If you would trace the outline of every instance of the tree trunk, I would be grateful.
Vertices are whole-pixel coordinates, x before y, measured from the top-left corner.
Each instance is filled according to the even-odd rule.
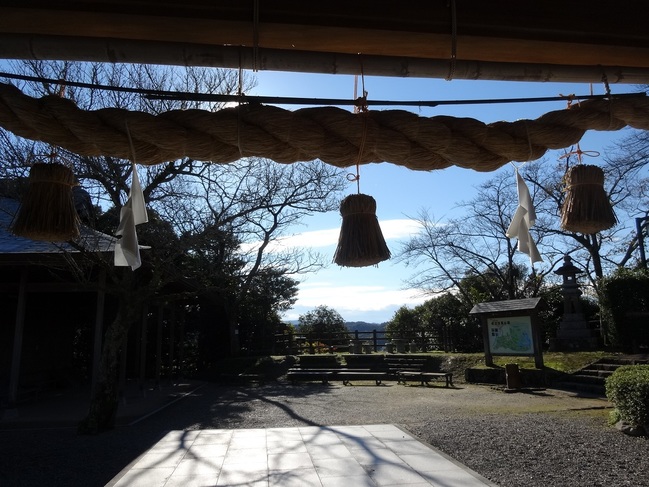
[[[591,246],[590,251],[592,258],[592,262],[595,275],[598,282],[603,276],[603,270],[601,257],[600,252],[600,247],[601,247],[596,235],[592,235],[590,239],[591,241]]]
[[[128,302],[128,298],[120,298],[117,315],[106,331],[103,344],[97,385],[91,400],[88,415],[79,424],[78,431],[82,434],[96,434],[114,428],[116,421],[116,416],[119,403],[119,368],[120,350],[125,341],[130,326],[137,318],[137,308],[134,303]]]

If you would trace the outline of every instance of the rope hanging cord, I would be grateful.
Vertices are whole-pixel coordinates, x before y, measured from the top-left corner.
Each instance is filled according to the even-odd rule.
[[[85,156],[109,156],[128,159],[134,148],[140,164],[152,165],[186,157],[218,163],[229,163],[246,156],[265,157],[280,163],[291,163],[319,159],[333,166],[344,167],[360,164],[388,162],[416,170],[442,169],[454,165],[479,171],[492,171],[511,161],[526,161],[542,157],[547,150],[564,148],[576,144],[587,130],[614,131],[627,127],[649,130],[649,98],[634,97],[588,100],[568,109],[549,112],[536,119],[486,124],[472,118],[456,118],[445,116],[424,117],[402,110],[371,111],[357,115],[335,107],[304,108],[294,111],[263,105],[243,105],[212,112],[201,110],[174,110],[157,115],[115,108],[88,111],[80,109],[71,101],[57,96],[48,96],[38,99],[27,96],[10,84],[0,84],[0,126],[21,137],[46,142]],[[132,149],[124,128],[128,124],[133,142]],[[238,137],[245,139],[244,150],[239,152]],[[364,139],[363,152],[358,151]]]

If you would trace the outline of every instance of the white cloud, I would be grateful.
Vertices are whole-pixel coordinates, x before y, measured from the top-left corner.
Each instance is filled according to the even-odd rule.
[[[272,251],[282,248],[309,247],[314,248],[333,246],[337,245],[341,228],[331,228],[329,229],[307,231],[291,236],[278,239],[269,250]],[[408,219],[394,219],[379,222],[383,236],[387,240],[404,238],[416,233],[419,228],[416,222]]]
[[[411,236],[419,232],[420,228],[419,224],[415,221],[408,219],[393,219],[391,220],[380,221],[380,225],[383,235],[386,240],[393,239],[399,239]]]
[[[378,285],[339,285],[335,283],[319,282],[301,284],[296,307],[311,309],[321,305],[325,305],[336,310],[343,316],[349,313],[358,313],[391,310],[405,305],[414,306],[422,303],[429,298],[417,294],[416,290],[406,290],[392,289]]]
[[[320,305],[325,305],[336,310],[348,321],[375,321],[380,322],[389,320],[398,308],[405,305],[413,307],[424,302],[428,298],[418,294],[417,290],[403,290],[396,288],[401,281],[401,276],[396,275],[392,266],[386,264],[380,269],[343,269],[344,274],[325,282],[322,275],[318,281],[304,281],[299,284],[298,300],[289,312],[284,315],[284,319],[293,320]],[[333,248],[337,245],[340,231],[339,227],[304,232],[280,239],[272,244],[267,251],[272,252],[287,248]],[[384,237],[390,246],[390,241],[407,238],[420,230],[417,222],[409,219],[392,219],[379,222]],[[359,273],[366,273],[369,284],[351,284],[349,279],[358,279]],[[341,281],[347,281],[346,285],[341,285]]]
[[[337,244],[339,236],[340,230],[339,228],[334,228],[330,229],[318,230],[304,232],[288,237],[280,239],[281,245],[285,247],[323,247]]]

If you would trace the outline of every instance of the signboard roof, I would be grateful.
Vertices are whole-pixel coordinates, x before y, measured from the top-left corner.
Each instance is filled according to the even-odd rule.
[[[515,311],[528,311],[537,309],[542,298],[537,297],[535,298],[528,298],[513,300],[479,303],[477,304],[471,309],[470,314],[484,314],[499,313]]]

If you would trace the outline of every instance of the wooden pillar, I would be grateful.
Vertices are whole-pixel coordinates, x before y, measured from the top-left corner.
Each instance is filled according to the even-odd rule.
[[[161,384],[162,353],[162,333],[163,327],[164,307],[163,303],[158,305],[157,322],[156,345],[156,358],[155,381],[155,387],[160,390]]]
[[[487,318],[484,314],[480,314],[480,318],[483,335],[484,346],[485,352],[485,366],[493,366],[494,362],[493,361],[493,356],[491,352],[489,337],[489,332],[487,322]]]
[[[105,289],[106,273],[105,269],[101,269],[98,280],[98,284],[95,321],[93,345],[92,362],[91,391],[91,397],[94,397],[98,383],[100,366],[103,332],[105,301]]]
[[[535,367],[538,369],[544,369],[543,353],[542,349],[543,337],[542,327],[537,313],[535,310],[530,316],[533,336],[533,347],[535,362]]]
[[[119,386],[119,396],[123,403],[126,404],[126,397],[125,393],[126,383],[126,375],[128,352],[128,333],[126,333],[123,342],[120,354]]]
[[[141,328],[140,341],[140,348],[139,379],[139,383],[140,391],[144,397],[146,394],[146,359],[147,337],[148,307],[145,305],[142,312]]]
[[[185,313],[183,313],[180,320],[179,341],[178,362],[179,378],[182,379],[184,378],[184,364],[185,342]]]
[[[10,376],[9,389],[9,409],[15,408],[17,401],[20,372],[20,366],[22,351],[23,335],[25,318],[26,302],[26,289],[28,273],[27,268],[23,268],[20,277],[18,293],[18,299],[16,313],[14,339]]]
[[[169,374],[169,382],[173,383],[175,377],[174,370],[175,341],[175,331],[176,309],[172,306],[170,311],[169,324],[169,358],[168,362]]]

